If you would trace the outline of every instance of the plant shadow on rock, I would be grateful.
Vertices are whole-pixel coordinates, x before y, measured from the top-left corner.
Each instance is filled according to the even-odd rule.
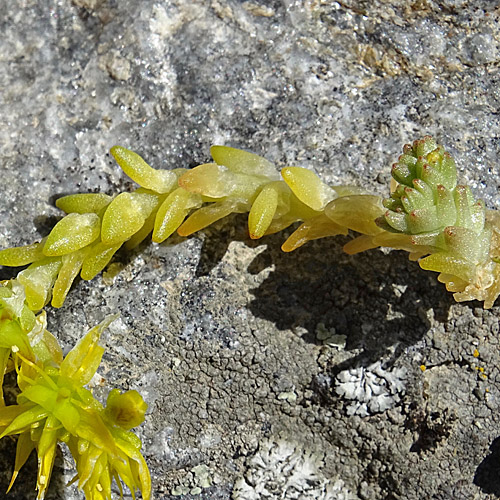
[[[197,278],[209,275],[222,260],[228,249],[230,243],[236,241],[243,242],[248,246],[255,247],[267,243],[268,236],[261,240],[251,240],[248,235],[247,222],[248,216],[245,214],[233,214],[217,222],[203,230],[203,245],[195,275]],[[196,232],[195,236],[200,234]]]
[[[419,342],[430,327],[426,312],[432,309],[437,320],[445,320],[454,299],[436,279],[437,274],[421,270],[417,263],[409,261],[406,252],[392,251],[387,255],[378,249],[351,256],[344,253],[342,247],[351,237],[336,236],[312,241],[291,253],[284,253],[280,248],[292,229],[256,240],[250,240],[243,215],[234,215],[204,231],[204,239],[196,276],[207,276],[221,261],[232,241],[241,241],[252,248],[266,243],[267,249],[256,257],[247,269],[251,274],[258,274],[273,265],[273,270],[260,286],[252,291],[255,298],[247,305],[254,316],[273,322],[279,330],[303,328],[302,340],[318,345],[317,332],[319,323],[347,338],[346,350],[362,350],[361,354],[338,366],[339,371],[354,366],[367,366],[382,357],[390,347],[395,347],[391,358],[396,359],[405,348]]]
[[[386,255],[378,249],[352,256],[343,253],[342,247],[351,237],[327,238],[310,242],[290,255],[281,252],[280,247],[284,237],[277,235],[267,238],[268,250],[257,257],[248,268],[250,272],[257,273],[274,264],[274,269],[260,286],[253,291],[255,298],[248,306],[255,316],[274,322],[280,330],[302,327],[307,330],[302,337],[306,342],[318,343],[316,332],[320,323],[337,334],[346,336],[346,350],[362,350],[361,354],[338,366],[339,371],[352,366],[367,366],[380,358],[393,346],[392,356],[395,360],[405,348],[419,342],[430,327],[426,312],[433,308],[436,319],[446,318],[453,298],[436,279],[435,274],[422,271],[415,262],[409,261],[406,253],[393,251]]]
[[[483,493],[500,497],[500,437],[493,441],[490,447],[490,453],[479,465],[476,471],[473,482],[480,487]]]

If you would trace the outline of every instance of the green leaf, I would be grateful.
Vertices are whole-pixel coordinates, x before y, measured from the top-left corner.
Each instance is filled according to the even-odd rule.
[[[99,237],[101,221],[97,215],[92,213],[83,214],[71,213],[58,222],[52,230],[48,237],[43,250],[44,254],[48,256],[61,256],[73,252],[82,248],[93,242]]]
[[[113,146],[110,151],[113,156],[124,172],[133,180],[142,187],[153,190],[158,193],[168,193],[175,187],[177,180],[177,176],[173,172],[166,170],[156,170],[151,167],[136,153],[120,146]]]
[[[0,265],[14,267],[23,266],[44,258],[43,248],[45,243],[45,239],[41,242],[19,247],[8,248],[0,251]]]
[[[340,225],[361,233],[373,235],[380,233],[381,229],[374,221],[384,213],[380,197],[372,195],[367,195],[361,194],[359,195],[344,196],[331,201],[325,208],[325,214],[333,221]]]
[[[191,209],[201,204],[201,199],[199,195],[191,193],[180,187],[170,193],[159,208],[155,218],[153,234],[152,238],[154,242],[161,243],[166,239],[180,226]]]
[[[255,154],[249,152],[226,146],[219,146],[215,145],[210,148],[211,156],[218,165],[222,165],[237,173],[241,173],[251,175],[267,176],[270,180],[279,180],[279,175],[274,165],[264,158]]]
[[[124,242],[141,229],[144,224],[146,219],[154,209],[158,201],[157,197],[144,193],[121,193],[109,204],[103,217],[101,232],[101,239],[104,244],[108,246],[114,246]]]
[[[119,316],[115,315],[108,317],[102,322],[90,330],[76,345],[67,355],[60,366],[60,371],[61,375],[73,381],[76,385],[81,386],[87,384],[91,379],[95,373],[100,363],[104,350],[98,343],[103,330],[108,327],[111,322]]]
[[[248,222],[249,234],[252,239],[257,239],[262,237],[268,229],[275,215],[278,206],[279,194],[274,182],[263,187],[253,203],[249,213]]]
[[[5,436],[22,432],[29,428],[32,424],[40,421],[48,415],[47,411],[39,406],[30,404],[25,404],[23,405],[13,405],[0,408],[0,427],[2,427],[6,421],[10,419],[10,421],[0,436],[0,438]]]
[[[82,263],[81,276],[84,280],[92,280],[97,274],[103,270],[110,261],[117,250],[121,247],[121,243],[111,246],[107,245],[100,241],[90,248],[88,253]]]
[[[74,280],[76,278],[89,251],[89,248],[84,248],[62,257],[62,265],[60,269],[56,280],[53,286],[52,299],[51,303],[53,307],[58,308],[62,306]]]
[[[328,203],[338,196],[334,190],[320,180],[318,176],[313,172],[307,169],[299,167],[286,167],[281,172],[283,178],[292,191],[299,200],[314,210],[319,211],[323,210]]]
[[[73,213],[83,214],[88,213],[95,213],[97,214],[108,205],[112,201],[112,197],[103,193],[83,193],[79,194],[67,195],[56,200],[56,206],[68,214]]]

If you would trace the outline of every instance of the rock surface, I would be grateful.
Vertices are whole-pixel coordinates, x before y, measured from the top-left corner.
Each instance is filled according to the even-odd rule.
[[[499,307],[484,312],[479,303],[457,304],[438,282],[399,252],[371,251],[353,258],[341,253],[346,238],[318,240],[287,256],[280,251],[283,234],[252,242],[247,236],[244,217],[233,217],[188,240],[176,237],[161,245],[142,245],[136,253],[119,255],[120,274],[78,283],[61,309],[48,311],[50,328],[69,349],[85,331],[113,311],[122,313],[104,338],[106,353],[95,392],[103,398],[110,387],[139,389],[149,404],[147,421],[138,431],[153,476],[153,499],[209,499],[286,498],[437,499],[487,499],[500,497],[500,400]],[[500,151],[499,12],[491,1],[435,1],[224,0],[13,0],[3,3],[0,19],[0,248],[28,243],[46,235],[60,215],[53,202],[58,195],[98,190],[110,194],[133,187],[107,153],[114,143],[134,149],[156,168],[190,167],[208,160],[210,144],[226,144],[260,153],[281,166],[293,164],[312,168],[328,183],[354,183],[387,195],[390,166],[404,143],[431,133],[455,156],[461,177],[491,209],[500,206],[498,155]],[[75,486],[63,486],[73,477],[71,458],[63,449],[53,472],[49,499],[82,499]],[[8,498],[34,500],[36,461],[33,456]],[[5,491],[13,463],[14,441],[0,440],[0,490]],[[365,377],[364,416],[356,411],[355,387],[337,387]],[[372,405],[365,398],[387,394],[398,396]],[[288,480],[273,483],[273,466]],[[1,278],[13,277],[16,271],[1,269]],[[270,477],[269,496],[261,490]]]

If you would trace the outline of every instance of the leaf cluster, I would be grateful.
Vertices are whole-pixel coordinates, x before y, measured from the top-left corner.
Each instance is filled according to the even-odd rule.
[[[143,422],[147,406],[136,391],[129,391],[122,394],[116,389],[110,392],[105,406],[95,399],[90,390],[85,387],[93,377],[100,363],[104,350],[99,344],[100,333],[115,317],[111,317],[89,331],[65,357],[55,337],[47,330],[44,312],[36,317],[26,305],[23,288],[15,279],[0,286],[0,335],[2,374],[15,367],[19,391],[16,404],[6,405],[2,398],[0,405],[0,438],[12,435],[18,436],[14,470],[9,490],[32,451],[36,450],[38,461],[37,490],[39,499],[43,498],[49,484],[58,442],[66,443],[75,460],[77,475],[74,480],[89,500],[110,500],[113,479],[121,486],[122,481],[135,496],[135,491],[141,491],[144,500],[149,499],[151,490],[149,471],[140,451],[142,442],[129,430]]]
[[[191,169],[159,170],[152,168],[138,154],[119,146],[112,147],[111,153],[125,173],[141,187],[134,191],[121,193],[114,197],[96,193],[69,195],[58,200],[56,205],[68,214],[58,222],[48,236],[39,243],[0,251],[0,265],[20,266],[30,264],[17,278],[25,287],[27,303],[32,310],[39,310],[52,298],[52,305],[58,308],[62,305],[73,281],[79,273],[83,279],[92,279],[106,266],[120,247],[134,248],[151,233],[153,242],[161,243],[175,232],[186,237],[233,213],[248,213],[249,236],[254,239],[280,231],[297,222],[302,222],[281,247],[285,252],[292,251],[310,240],[355,231],[362,235],[345,245],[344,251],[351,254],[380,246],[406,250],[422,268],[439,272],[438,279],[454,292],[456,300],[480,299],[490,308],[500,292],[498,259],[500,244],[500,220],[496,212],[486,210],[483,202],[475,200],[469,188],[458,184],[455,162],[449,153],[429,136],[406,146],[392,170],[394,188],[389,198],[382,200],[355,186],[327,186],[313,171],[298,167],[285,167],[280,172],[267,160],[251,153],[224,146],[212,146],[211,153],[214,161]]]
[[[136,247],[150,234],[154,243],[162,243],[176,231],[180,236],[188,236],[232,213],[248,213],[249,236],[254,239],[280,231],[296,222],[303,222],[282,246],[284,251],[292,251],[312,239],[346,233],[351,229],[368,234],[380,232],[373,220],[384,212],[379,197],[364,194],[363,190],[353,186],[327,186],[312,171],[298,167],[286,167],[279,174],[274,166],[262,157],[229,147],[214,146],[210,149],[215,162],[200,165],[190,170],[178,169],[171,171],[152,169],[138,154],[116,145],[110,151],[125,173],[141,186],[133,192],[123,192],[114,197],[98,193],[74,194],[57,199],[56,205],[67,213],[42,241],[28,246],[11,248],[0,251],[0,265],[11,266],[31,265],[17,275],[17,279],[25,288],[27,302],[32,310],[41,310],[50,300],[53,307],[61,307],[77,274],[87,281],[94,278],[109,262],[122,245],[129,249]]]

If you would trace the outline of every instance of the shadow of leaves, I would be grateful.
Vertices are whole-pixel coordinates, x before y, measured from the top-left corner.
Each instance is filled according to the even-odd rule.
[[[490,446],[490,454],[484,458],[484,459],[479,465],[476,471],[473,482],[486,494],[497,495],[495,496],[500,497],[500,437],[494,440]]]

